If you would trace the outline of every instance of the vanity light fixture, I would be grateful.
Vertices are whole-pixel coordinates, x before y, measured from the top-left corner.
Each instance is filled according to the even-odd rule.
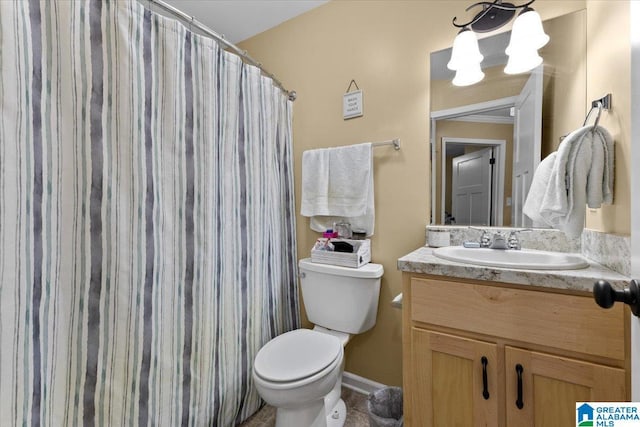
[[[513,26],[509,45],[504,52],[510,57],[504,71],[508,74],[516,74],[526,72],[536,67],[542,63],[542,58],[538,55],[538,50],[549,42],[549,36],[545,34],[539,14],[529,7],[525,7],[515,20]]]
[[[476,34],[467,27],[465,27],[459,32],[454,41],[451,58],[447,65],[450,70],[457,71],[452,83],[457,86],[467,86],[478,82],[484,78],[484,74],[481,69],[480,64],[485,57],[480,53]]]
[[[544,33],[540,16],[529,6],[536,0],[531,0],[521,5],[516,5],[498,0],[491,2],[485,1],[476,3],[468,7],[466,11],[478,6],[482,6],[482,10],[470,21],[464,24],[457,24],[457,17],[453,18],[452,24],[456,27],[461,29],[454,41],[451,59],[447,65],[449,69],[456,71],[456,76],[453,81],[454,85],[465,86],[477,83],[485,76],[479,67],[483,57],[478,48],[478,43],[476,33],[490,32],[507,24],[515,15],[517,10],[522,9],[513,25],[510,41],[505,53],[510,57],[504,71],[508,74],[515,74],[527,72],[541,64],[542,60],[537,51],[549,41],[549,36]]]

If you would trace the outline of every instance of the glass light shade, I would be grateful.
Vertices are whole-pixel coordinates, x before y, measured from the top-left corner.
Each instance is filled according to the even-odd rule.
[[[482,72],[479,62],[474,64],[469,64],[463,68],[458,69],[452,82],[456,86],[468,86],[476,83],[482,80],[485,74]]]
[[[536,49],[531,49],[527,50],[523,50],[515,52],[509,55],[509,59],[504,71],[507,74],[517,74],[527,72],[539,66],[543,61]]]
[[[451,58],[447,65],[450,70],[456,71],[462,68],[466,68],[471,65],[476,64],[480,64],[484,57],[479,50],[477,38],[474,32],[468,29],[464,29],[459,32],[454,41],[453,45]]]
[[[508,56],[521,50],[539,49],[547,44],[549,40],[549,36],[544,31],[540,15],[532,9],[526,8],[516,19],[512,28],[510,42],[505,52]]]

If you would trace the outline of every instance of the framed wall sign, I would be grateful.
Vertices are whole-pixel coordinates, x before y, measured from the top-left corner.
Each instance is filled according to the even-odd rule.
[[[352,80],[346,92],[343,96],[343,119],[349,119],[363,116],[363,95],[362,90],[360,90],[354,80]],[[356,85],[355,86],[357,90],[349,92],[352,85]]]

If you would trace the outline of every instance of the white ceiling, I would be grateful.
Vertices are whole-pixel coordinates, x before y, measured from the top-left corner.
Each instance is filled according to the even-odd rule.
[[[276,26],[281,23],[321,5],[329,0],[163,0],[167,3],[193,17],[233,43],[237,43]]]

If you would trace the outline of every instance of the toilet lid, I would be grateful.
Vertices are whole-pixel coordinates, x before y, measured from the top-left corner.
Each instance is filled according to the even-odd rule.
[[[254,369],[259,376],[269,381],[280,382],[286,382],[295,381],[313,375],[329,366],[340,354],[342,347],[340,340],[333,336],[306,329],[299,329],[278,336],[264,345],[255,358]]]

